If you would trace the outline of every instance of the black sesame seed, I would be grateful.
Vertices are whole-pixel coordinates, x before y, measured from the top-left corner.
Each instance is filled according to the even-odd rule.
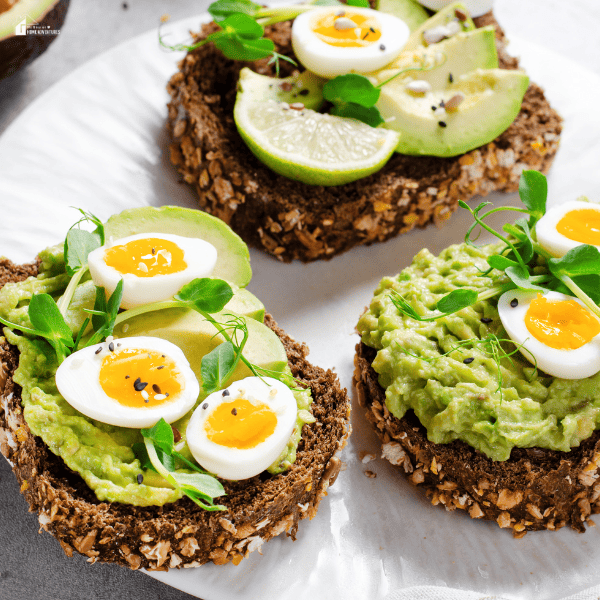
[[[143,390],[149,384],[146,382],[142,382],[140,377],[139,377],[135,380],[134,385],[134,389],[139,392]]]
[[[157,384],[153,384],[152,387],[153,391],[157,394],[161,394],[161,390],[159,386]]]
[[[518,306],[518,300],[519,299],[515,298],[511,300],[510,305],[513,309],[514,308]]]
[[[303,90],[299,91],[299,95],[304,96],[308,95],[309,93],[309,89],[301,89]]]
[[[237,416],[237,410],[238,409],[234,408],[231,410],[231,414],[234,414],[232,415]]]
[[[443,121],[439,121],[439,126],[443,128],[447,127],[447,123]]]
[[[372,27],[369,28],[370,32],[375,33],[376,33],[375,29]]]
[[[155,248],[152,248],[152,255],[155,255],[156,253],[156,252]]]
[[[114,352],[115,347],[113,342],[110,342],[108,347],[111,352]]]
[[[225,389],[224,391],[223,389],[222,396],[229,396],[230,394],[230,393],[228,389]]]
[[[484,317],[480,319],[481,322],[487,324],[492,322],[493,320],[492,318]]]
[[[131,376],[127,375],[126,374],[125,379],[129,379],[130,377]]]
[[[167,356],[163,354],[163,355],[160,356],[163,358],[165,358]]]
[[[169,393],[168,392],[164,394],[166,395],[164,396],[169,397]]]
[[[381,44],[379,48],[380,48],[381,51],[385,51],[386,48],[384,44]]]
[[[474,360],[474,358],[473,357],[469,357],[463,360],[464,365],[465,364],[471,364]]]
[[[157,369],[157,370],[161,370],[161,369],[165,368],[165,365],[160,365],[162,366],[158,366]]]
[[[454,78],[453,77],[452,73],[450,73],[448,77],[449,83],[453,83]]]
[[[445,101],[442,99],[440,102],[439,107],[444,108],[445,106]]]
[[[141,485],[143,481],[143,476],[142,474],[138,474],[137,477],[137,483]]]
[[[437,109],[437,107],[435,106],[431,106],[432,111],[438,110]]]
[[[204,409],[208,408],[208,403],[204,403],[202,406],[203,410]]]
[[[121,343],[117,343],[117,347],[121,347]]]
[[[100,353],[102,351],[102,347],[99,347],[95,352],[96,355]]]
[[[144,399],[145,404],[146,403],[149,403],[149,397],[148,399]]]

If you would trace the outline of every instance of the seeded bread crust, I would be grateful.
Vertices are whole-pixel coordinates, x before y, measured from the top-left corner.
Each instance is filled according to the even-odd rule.
[[[189,53],[180,63],[180,69],[171,79],[167,87],[170,97],[167,128],[171,137],[170,156],[183,181],[193,186],[202,209],[223,219],[248,243],[269,253],[286,262],[296,259],[307,261],[330,258],[355,246],[381,241],[431,223],[441,226],[457,208],[459,199],[465,200],[494,191],[517,191],[520,174],[525,168],[547,172],[557,151],[562,127],[560,118],[547,101],[541,88],[532,82],[525,95],[521,111],[511,126],[493,142],[458,157],[446,158],[394,155],[382,170],[364,179],[337,187],[310,186],[275,174],[252,155],[238,133],[232,116],[240,68],[247,66],[262,74],[275,75],[265,59],[252,63],[230,61],[210,43]],[[506,53],[504,35],[491,12],[474,20],[478,26],[495,25],[501,68],[518,69],[518,60]],[[265,35],[274,40],[278,53],[292,57],[290,22],[268,27]],[[217,29],[214,24],[203,25],[199,40]],[[282,60],[282,76],[289,75],[292,68]]]
[[[508,461],[493,461],[459,440],[448,444],[436,444],[428,441],[426,431],[411,410],[400,420],[388,412],[385,403],[385,390],[379,385],[377,374],[371,366],[377,351],[360,342],[356,347],[354,381],[360,406],[367,409],[366,417],[374,426],[382,442],[382,457],[398,467],[411,484],[424,488],[427,496],[434,505],[443,505],[449,511],[464,510],[473,518],[495,521],[501,528],[510,528],[518,539],[529,531],[546,529],[555,530],[567,525],[579,532],[585,532],[585,524],[590,515],[600,513],[600,431],[594,434],[568,453],[538,448],[514,448]]]
[[[67,555],[77,551],[89,557],[88,562],[113,562],[135,569],[164,570],[197,566],[210,561],[216,564],[237,563],[271,538],[285,532],[294,539],[301,519],[315,516],[320,500],[335,481],[342,465],[337,455],[346,443],[349,432],[350,402],[336,375],[312,365],[306,359],[308,348],[285,334],[268,315],[266,323],[280,338],[286,350],[290,367],[295,377],[311,388],[313,399],[312,412],[316,419],[314,424],[304,426],[296,461],[286,473],[274,476],[263,474],[242,482],[223,482],[227,495],[218,501],[228,507],[228,512],[205,512],[187,498],[161,507],[137,507],[123,504],[100,502],[77,473],[70,471],[61,460],[49,451],[40,438],[33,436],[24,420],[20,400],[21,389],[11,377],[18,364],[18,351],[0,336],[0,449],[11,464],[31,511],[38,513],[41,527],[56,537]],[[37,274],[37,265],[17,266],[0,258],[0,284]]]

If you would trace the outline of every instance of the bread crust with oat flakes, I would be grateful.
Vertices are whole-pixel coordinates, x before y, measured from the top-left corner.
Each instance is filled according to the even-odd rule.
[[[557,151],[562,121],[547,101],[541,88],[532,83],[526,93],[520,113],[510,127],[493,142],[463,155],[451,158],[420,157],[395,154],[382,170],[368,177],[342,186],[330,187],[313,186],[290,180],[271,171],[252,155],[238,134],[232,117],[240,68],[248,66],[260,73],[274,75],[266,59],[251,64],[228,60],[210,43],[189,53],[180,63],[180,69],[171,79],[167,88],[171,97],[167,127],[171,137],[170,156],[184,182],[193,186],[198,196],[200,207],[224,220],[248,243],[286,261],[297,259],[304,261],[330,258],[355,246],[386,240],[399,234],[432,223],[442,225],[457,207],[459,199],[465,200],[494,191],[517,191],[520,174],[526,168],[547,173]],[[500,66],[507,69],[518,69],[518,60],[506,53],[504,34],[491,12],[474,20],[477,26],[495,25]],[[289,22],[267,27],[265,35],[274,40],[278,53],[291,56],[291,27]],[[204,37],[215,30],[215,24],[203,25],[199,38]],[[287,76],[292,68],[284,62],[281,75]]]
[[[546,529],[553,530],[568,526],[579,532],[584,532],[586,522],[591,515],[600,513],[600,430],[567,453],[540,448],[514,448],[508,461],[493,461],[464,442],[456,440],[448,444],[438,444],[428,441],[426,430],[410,410],[401,420],[388,411],[385,404],[385,390],[378,384],[378,376],[371,365],[378,351],[360,342],[356,347],[354,381],[360,406],[366,409],[366,417],[374,426],[382,442],[382,457],[398,467],[411,483],[424,489],[432,504],[445,506],[448,511],[465,510],[472,518],[495,521],[501,528],[511,529],[515,537],[522,537],[529,531]]]
[[[124,504],[100,502],[78,474],[70,471],[58,457],[51,453],[39,438],[32,435],[24,419],[20,401],[20,388],[11,377],[18,364],[18,351],[0,336],[0,450],[11,463],[21,489],[32,510],[38,514],[41,527],[57,538],[66,554],[70,556],[76,551],[87,556],[90,562],[113,562],[135,569],[163,570],[198,566],[207,562],[236,564],[271,538],[285,532],[294,539],[302,518],[313,518],[328,487],[334,483],[342,465],[337,455],[346,443],[349,432],[350,402],[334,373],[311,365],[306,359],[308,348],[287,336],[268,315],[265,322],[280,338],[285,348],[293,375],[311,389],[313,397],[312,412],[316,419],[315,423],[304,426],[296,461],[287,472],[274,476],[263,474],[244,481],[223,482],[227,495],[218,501],[229,509],[225,512],[206,512],[187,498],[161,507],[138,507]],[[18,266],[0,258],[0,287],[9,281],[16,281],[37,274],[37,264]]]

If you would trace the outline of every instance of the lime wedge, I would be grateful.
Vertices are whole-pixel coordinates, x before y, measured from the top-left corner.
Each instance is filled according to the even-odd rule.
[[[356,120],[319,113],[305,107],[302,94],[298,93],[291,103],[282,101],[277,80],[257,74],[246,68],[240,72],[239,88],[234,111],[234,117],[239,133],[255,156],[273,171],[291,179],[314,185],[334,186],[341,185],[367,176],[381,169],[394,151],[399,141],[399,132],[371,127]]]

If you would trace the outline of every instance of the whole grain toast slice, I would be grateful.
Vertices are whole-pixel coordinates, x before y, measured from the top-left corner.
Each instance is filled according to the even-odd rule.
[[[300,519],[313,518],[328,487],[334,483],[342,465],[337,455],[345,444],[350,431],[350,402],[336,375],[307,362],[308,347],[291,339],[268,314],[265,322],[278,336],[284,345],[293,375],[303,384],[310,387],[313,397],[312,412],[316,419],[315,423],[304,426],[296,461],[287,472],[274,476],[265,473],[245,481],[223,481],[227,496],[218,499],[228,508],[227,512],[206,512],[187,498],[161,507],[138,507],[124,504],[100,502],[78,474],[68,469],[60,458],[51,453],[40,438],[32,435],[24,419],[20,401],[20,388],[11,377],[18,364],[18,351],[0,337],[0,450],[11,463],[21,489],[32,510],[38,514],[41,527],[57,538],[66,554],[70,556],[76,551],[89,557],[90,562],[98,561],[119,563],[133,569],[144,568],[151,570],[197,566],[210,561],[216,564],[238,563],[251,552],[273,537],[285,532],[295,539]],[[0,285],[37,274],[37,264],[18,266],[0,258]]]
[[[170,157],[184,182],[193,186],[202,209],[223,219],[248,243],[286,261],[297,259],[304,261],[330,258],[355,246],[384,241],[401,233],[433,223],[441,226],[457,208],[459,199],[466,200],[495,191],[513,192],[517,190],[520,174],[525,168],[547,173],[558,148],[562,120],[546,99],[541,88],[532,82],[525,95],[520,113],[510,127],[493,142],[460,156],[448,158],[394,154],[382,170],[366,178],[338,187],[313,186],[290,180],[271,171],[250,152],[238,133],[232,116],[240,68],[247,66],[262,74],[275,75],[265,59],[254,63],[238,62],[227,59],[210,43],[187,54],[167,86],[170,97],[167,128],[171,138]],[[500,67],[507,69],[518,69],[518,60],[506,52],[504,34],[491,12],[474,20],[477,26],[495,25]],[[273,40],[279,53],[292,57],[290,22],[269,26],[264,34]],[[199,40],[217,29],[214,23],[202,26]],[[289,75],[293,67],[282,61],[282,76]]]
[[[378,351],[360,342],[356,347],[354,381],[360,406],[367,409],[366,417],[373,424],[382,442],[382,457],[398,467],[411,484],[424,488],[427,496],[434,505],[444,505],[447,511],[464,510],[473,518],[495,521],[501,528],[511,528],[515,537],[522,537],[529,531],[546,529],[555,530],[567,525],[579,532],[585,531],[585,523],[589,516],[600,512],[600,483],[599,476],[600,454],[600,430],[569,452],[563,452],[539,448],[514,448],[508,461],[493,461],[460,440],[446,444],[436,444],[428,440],[426,431],[411,410],[400,420],[388,411],[385,402],[385,390],[378,384],[378,376],[371,365]]]

